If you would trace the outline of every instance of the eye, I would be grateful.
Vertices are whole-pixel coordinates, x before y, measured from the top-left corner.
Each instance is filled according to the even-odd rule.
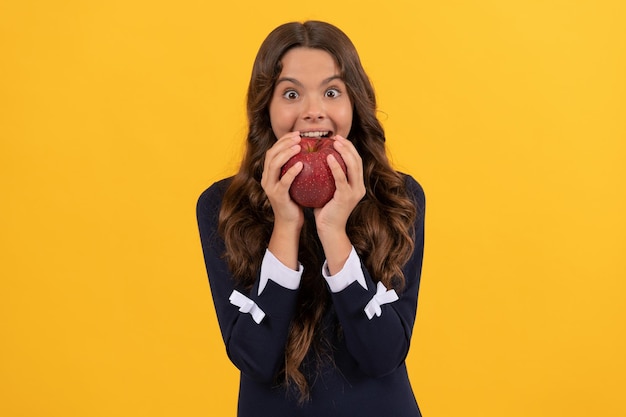
[[[325,93],[325,97],[330,98],[336,98],[340,96],[341,94],[340,90],[336,88],[329,88]]]
[[[283,97],[289,100],[297,100],[295,99],[299,98],[299,94],[295,90],[289,89],[291,90],[287,90],[283,93]]]

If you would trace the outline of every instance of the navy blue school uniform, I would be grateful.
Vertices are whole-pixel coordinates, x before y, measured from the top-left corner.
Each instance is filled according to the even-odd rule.
[[[201,194],[197,206],[197,215],[202,246],[212,294],[220,328],[229,358],[241,372],[238,411],[238,417],[262,416],[281,417],[332,417],[336,416],[381,417],[416,417],[421,415],[410,384],[405,363],[415,320],[423,254],[425,197],[421,186],[411,176],[404,176],[408,192],[418,207],[418,216],[414,226],[416,239],[414,253],[403,269],[406,281],[405,289],[398,293],[399,298],[393,302],[387,301],[378,306],[378,315],[369,316],[364,310],[381,290],[361,262],[367,290],[356,281],[336,293],[331,291],[331,303],[324,316],[321,325],[332,345],[332,360],[320,358],[312,350],[305,358],[301,367],[310,385],[310,400],[299,405],[297,394],[288,391],[277,379],[284,364],[284,353],[290,322],[296,309],[298,289],[288,289],[269,279],[259,296],[259,275],[253,288],[249,292],[236,285],[223,258],[224,243],[217,231],[220,205],[231,178],[218,181]],[[233,295],[237,291],[247,303],[247,308],[233,302]]]

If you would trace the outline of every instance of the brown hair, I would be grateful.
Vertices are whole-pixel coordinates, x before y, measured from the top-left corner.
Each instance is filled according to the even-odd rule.
[[[384,130],[376,117],[376,100],[373,88],[363,68],[354,45],[342,31],[330,24],[317,21],[287,23],[274,29],[261,45],[254,63],[247,96],[247,113],[249,125],[246,150],[239,171],[235,176],[223,199],[219,221],[219,231],[225,242],[226,248],[225,257],[235,280],[250,288],[256,279],[262,258],[270,238],[273,221],[272,209],[260,184],[265,154],[277,139],[271,129],[269,107],[276,81],[282,69],[281,59],[287,51],[298,46],[326,50],[336,61],[353,107],[353,119],[349,139],[355,146],[363,161],[366,195],[354,210],[348,221],[347,232],[357,252],[373,278],[400,291],[404,285],[403,267],[412,254],[414,245],[413,226],[417,209],[406,193],[403,176],[393,169],[386,155]],[[319,275],[324,258],[316,233],[314,221],[310,215],[306,221],[300,236],[299,259],[304,268],[300,291],[300,298],[285,350],[284,382],[297,388],[301,400],[308,398],[308,382],[301,370],[302,361],[312,347],[318,355],[328,354],[319,324],[322,316],[330,301],[328,291]]]

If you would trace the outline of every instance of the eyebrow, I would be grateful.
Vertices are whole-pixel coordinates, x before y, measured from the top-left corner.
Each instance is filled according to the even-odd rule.
[[[299,86],[303,86],[301,82],[294,78],[288,77],[282,77],[277,80],[275,85],[277,85],[281,83],[282,82],[290,82]],[[329,83],[336,79],[342,80],[341,76],[337,75],[333,75],[323,80],[322,81],[320,85],[324,85]]]

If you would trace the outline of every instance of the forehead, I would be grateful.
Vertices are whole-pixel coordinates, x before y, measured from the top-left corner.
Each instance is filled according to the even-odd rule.
[[[298,76],[303,77],[319,78],[324,79],[334,75],[339,75],[339,68],[334,58],[327,51],[319,49],[303,47],[298,47],[290,50],[286,53],[281,60],[282,66],[281,77],[289,77],[298,78]]]

